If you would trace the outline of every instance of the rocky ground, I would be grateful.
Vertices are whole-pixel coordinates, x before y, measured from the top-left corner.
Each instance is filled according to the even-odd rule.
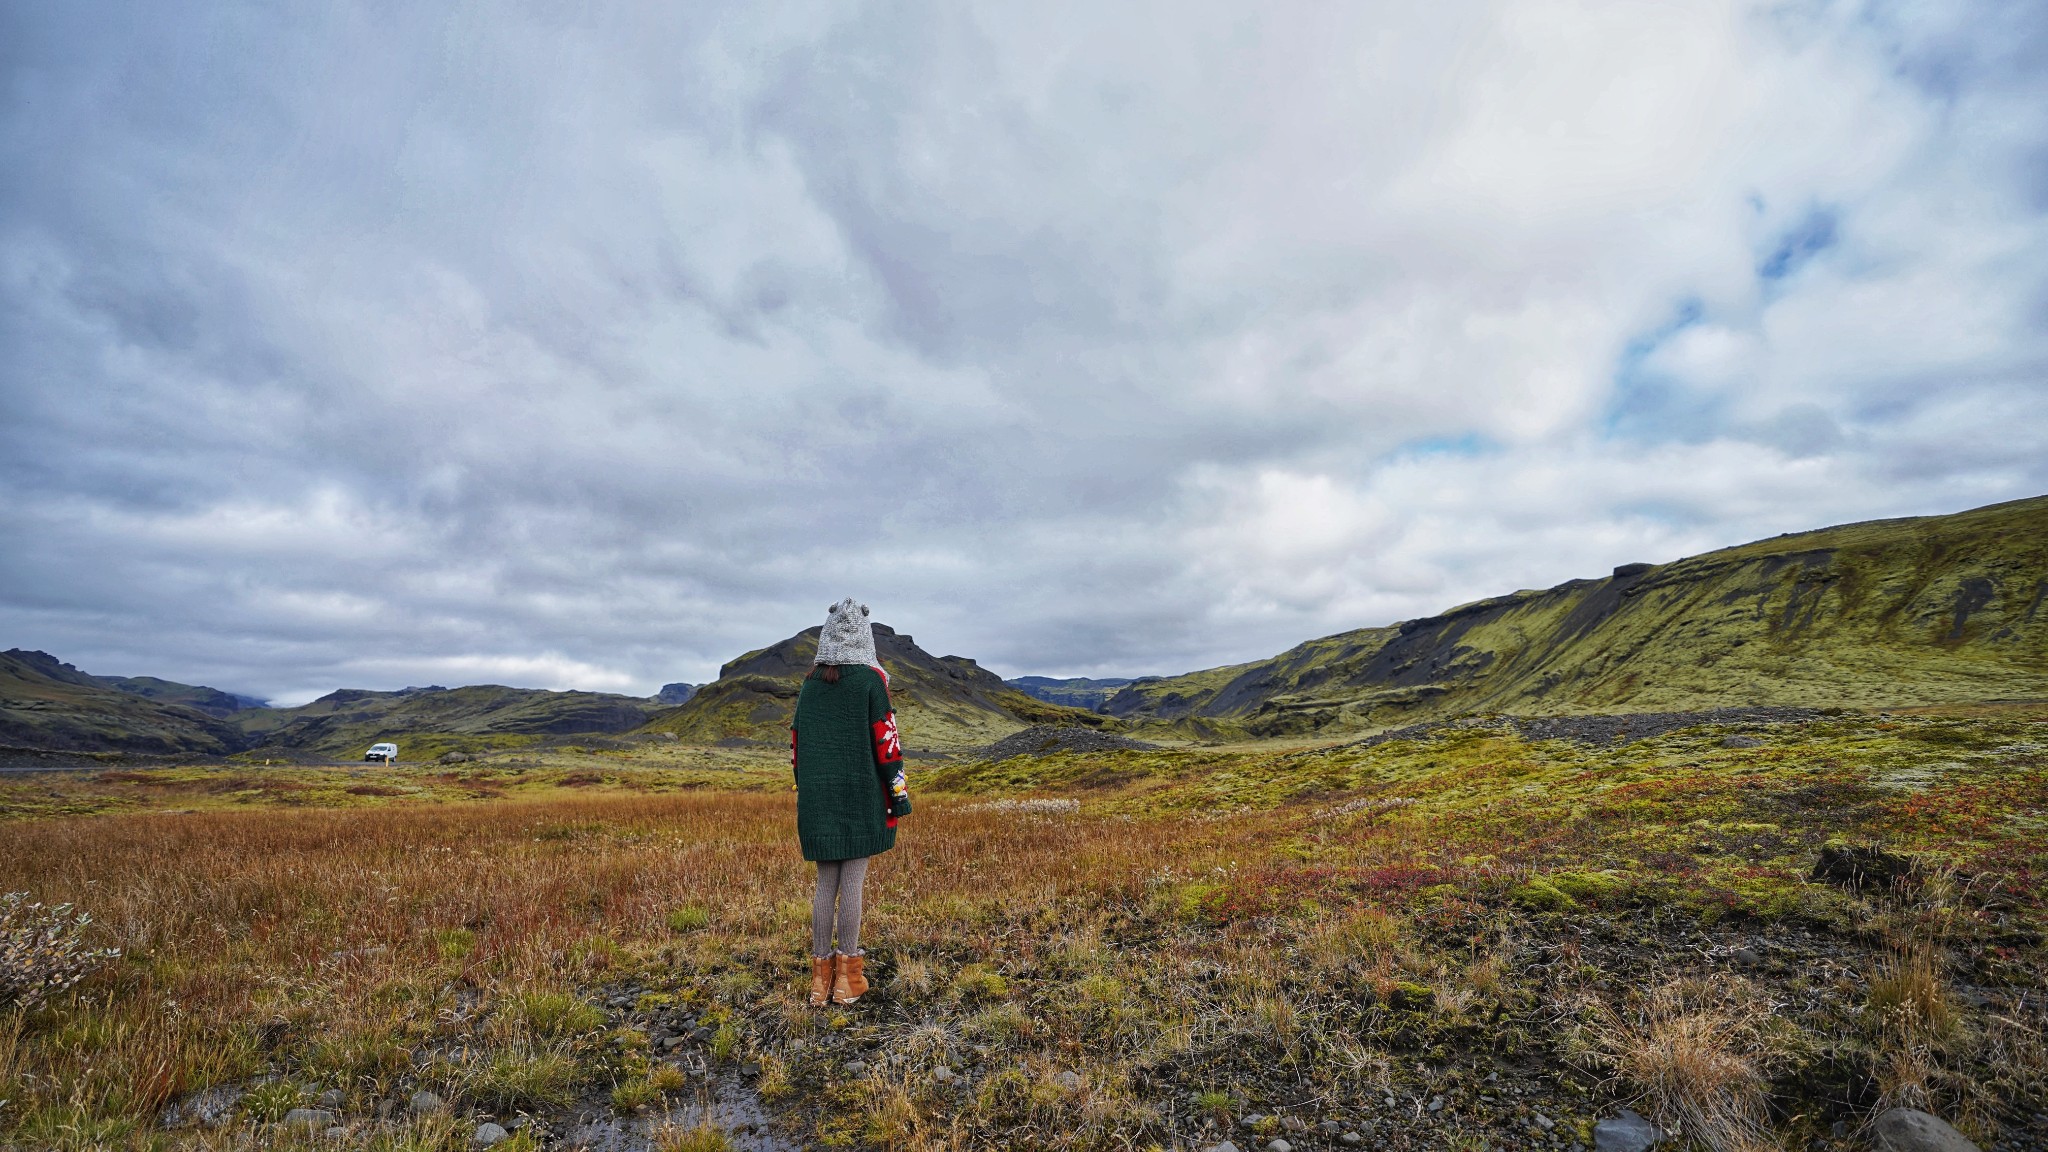
[[[1110,733],[1092,729],[1046,725],[1037,725],[1015,733],[991,744],[975,753],[976,758],[992,761],[1000,761],[1019,756],[1043,756],[1061,753],[1080,753],[1125,750],[1150,750],[1158,746]]]

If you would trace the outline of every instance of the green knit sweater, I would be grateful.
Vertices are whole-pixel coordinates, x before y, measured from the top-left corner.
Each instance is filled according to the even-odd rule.
[[[797,826],[804,859],[815,861],[845,860],[875,855],[895,845],[895,818],[911,811],[907,791],[897,792],[890,786],[903,767],[888,691],[881,675],[870,666],[842,665],[837,684],[811,676],[802,683],[792,727],[792,750],[797,792]]]

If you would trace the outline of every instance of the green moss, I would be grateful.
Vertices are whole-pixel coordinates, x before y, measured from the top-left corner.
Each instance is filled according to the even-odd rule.
[[[459,961],[465,959],[473,952],[476,941],[474,933],[467,928],[448,928],[436,930],[433,934],[433,942],[437,955],[444,961]]]
[[[1427,986],[1407,981],[1395,981],[1387,994],[1388,1006],[1398,1011],[1425,1011],[1435,1004],[1436,992]]]
[[[976,1001],[998,1000],[1009,995],[1010,987],[1006,978],[985,964],[973,963],[963,967],[954,977],[952,984],[955,994],[965,1000]]]

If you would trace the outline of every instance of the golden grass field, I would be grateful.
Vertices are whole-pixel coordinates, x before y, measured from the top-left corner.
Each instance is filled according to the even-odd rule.
[[[123,955],[42,1008],[0,1014],[0,1146],[15,1148],[465,1147],[486,1119],[513,1129],[505,1148],[573,1147],[574,1116],[614,1115],[620,1147],[1173,1148],[1265,1144],[1465,1149],[1590,1147],[1590,1125],[1629,1103],[1706,1148],[1861,1147],[1862,1127],[1881,1107],[1909,1103],[1952,1119],[1988,1148],[2048,1142],[2041,876],[2048,867],[2048,723],[2041,710],[2007,708],[1774,725],[1736,743],[1711,726],[1608,747],[1453,729],[1371,747],[1236,747],[920,765],[920,809],[871,873],[865,938],[876,990],[858,1006],[820,1011],[804,1006],[810,872],[795,850],[786,770],[763,758],[719,763],[606,756],[430,769],[187,767],[0,777],[0,888],[90,912],[89,939]],[[1911,883],[1859,891],[1808,878],[1828,841],[1881,845],[1919,861]],[[760,1099],[773,1119],[766,1131],[722,1132],[689,1107],[717,1091]],[[328,1091],[334,1136],[277,1122]],[[416,1114],[404,1101],[425,1088],[448,1106]]]

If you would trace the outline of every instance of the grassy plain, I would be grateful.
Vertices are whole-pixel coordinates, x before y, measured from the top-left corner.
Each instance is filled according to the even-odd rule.
[[[1861,1125],[1894,1102],[1927,1107],[1994,1148],[2048,1145],[2043,873],[2048,873],[2048,708],[1837,715],[1795,724],[1691,728],[1628,743],[1529,742],[1483,721],[1374,745],[1229,746],[919,765],[920,809],[871,874],[866,943],[876,990],[857,1007],[819,1011],[804,1006],[809,874],[794,849],[786,771],[778,757],[676,747],[520,755],[436,769],[206,767],[0,777],[0,888],[79,905],[122,959],[40,1011],[0,1016],[0,1145],[22,1148],[464,1147],[486,1117],[513,1128],[512,1149],[565,1140],[571,1115],[599,1108],[662,1148],[789,1145],[860,1148],[1198,1148],[1220,1140],[1330,1147],[1544,1149],[1590,1146],[1591,1123],[1630,1102],[1707,1148],[1862,1147]],[[674,1108],[737,1084],[775,1115],[771,1134],[661,1127]],[[1828,844],[1905,853],[1918,863],[1902,882],[1857,889],[1810,878]],[[279,1119],[328,1091],[337,1137],[288,1130]],[[449,1104],[416,1114],[401,1102],[424,1088]]]

